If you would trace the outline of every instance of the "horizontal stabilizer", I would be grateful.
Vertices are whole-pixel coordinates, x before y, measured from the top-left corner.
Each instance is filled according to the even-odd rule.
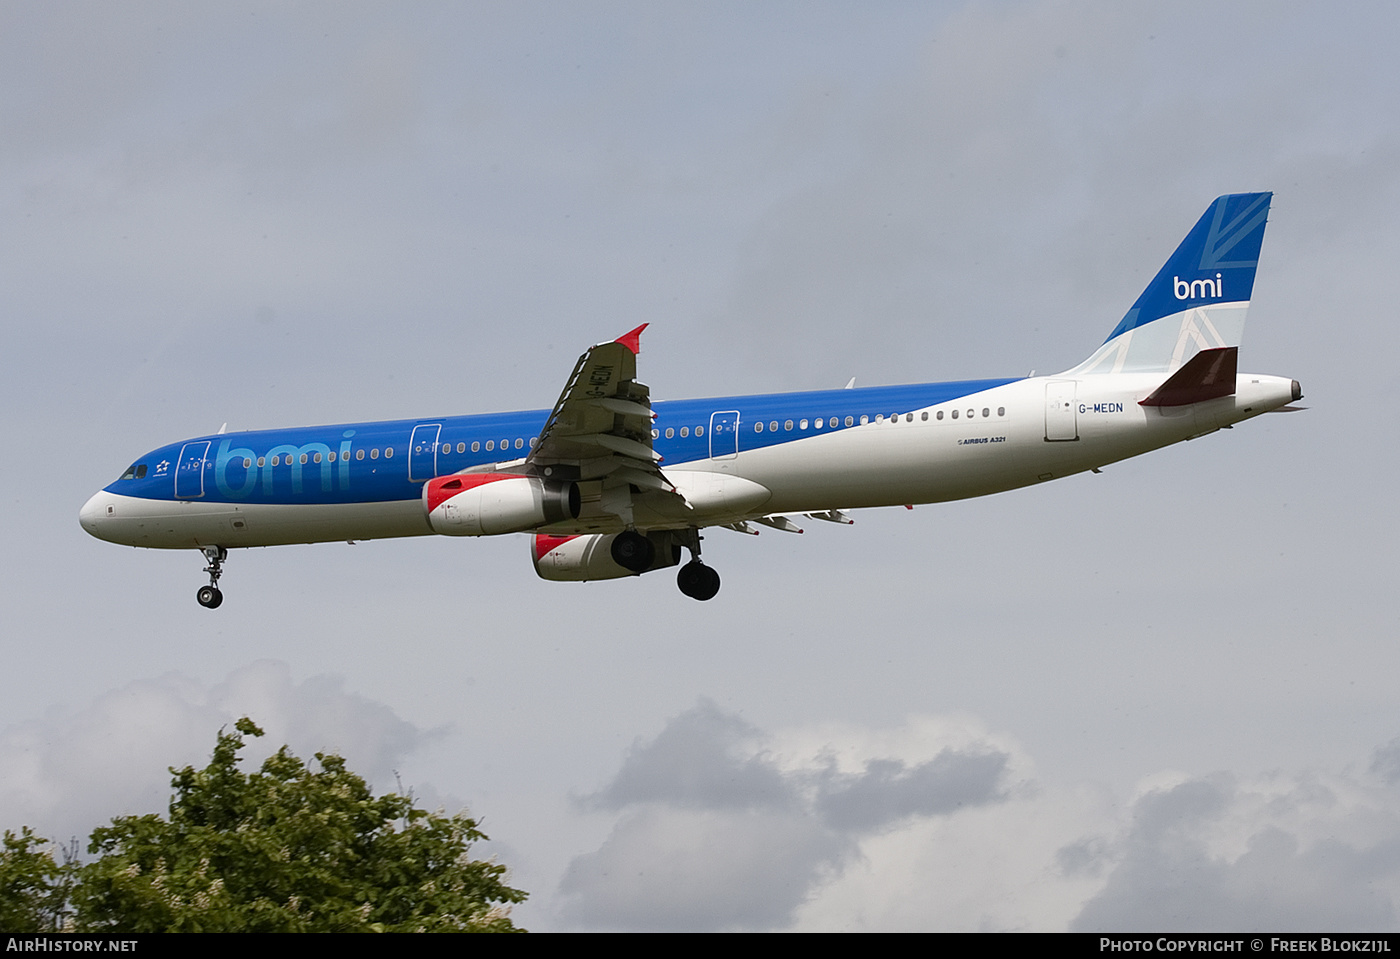
[[[1139,402],[1143,406],[1176,407],[1232,395],[1236,392],[1238,347],[1224,347],[1204,350],[1198,353],[1145,399]]]

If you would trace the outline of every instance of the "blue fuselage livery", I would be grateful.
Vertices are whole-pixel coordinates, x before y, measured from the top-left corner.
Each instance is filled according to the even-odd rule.
[[[208,435],[159,448],[142,457],[125,476],[106,487],[106,492],[155,501],[186,499],[208,503],[293,505],[367,503],[420,499],[426,479],[524,457],[533,449],[550,410],[537,410]],[[1015,381],[976,381],[658,402],[653,405],[655,438],[652,443],[664,467],[776,446],[806,437],[828,435],[888,417],[895,411],[930,407]],[[181,548],[201,546],[193,542],[149,544]],[[733,429],[724,431],[725,414],[732,414]],[[712,432],[711,420],[720,416],[720,432]],[[176,493],[177,474],[183,489]],[[144,467],[144,479],[134,477]]]
[[[717,525],[752,533],[752,523],[797,532],[796,515],[849,524],[848,509],[945,501],[1003,491],[1087,470],[1285,407],[1302,394],[1293,380],[1236,373],[1236,356],[1271,195],[1245,194],[1218,198],[1104,344],[1080,366],[1059,375],[655,402],[635,374],[642,328],[583,353],[554,408],[529,411],[213,434],[162,446],[142,457],[82,508],[81,524],[97,538],[133,546],[201,549],[211,584],[199,590],[200,603],[214,608],[223,600],[217,584],[229,548],[420,535],[531,534],[534,568],[546,580],[590,580],[632,575],[678,564],[683,548],[693,557],[677,574],[682,592],[702,600],[715,595],[719,576],[699,559],[701,529]]]

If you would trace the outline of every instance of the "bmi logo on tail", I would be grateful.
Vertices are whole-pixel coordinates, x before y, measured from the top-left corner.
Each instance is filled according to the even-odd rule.
[[[1223,297],[1222,288],[1222,275],[1217,273],[1214,280],[1206,279],[1195,280],[1188,283],[1177,276],[1173,276],[1174,286],[1174,295],[1178,300],[1199,299],[1208,297],[1219,298]]]

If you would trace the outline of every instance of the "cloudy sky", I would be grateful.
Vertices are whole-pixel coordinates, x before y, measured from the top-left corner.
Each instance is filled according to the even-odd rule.
[[[382,790],[401,780],[427,803],[471,810],[530,899],[514,915],[528,929],[1266,929],[1393,930],[1400,926],[1400,645],[1396,641],[1397,475],[1394,263],[1400,262],[1400,17],[1389,4],[1242,2],[323,4],[0,3],[0,384],[10,468],[0,473],[7,528],[0,540],[0,826],[82,836],[110,816],[163,809],[170,766],[204,759],[220,726],[245,712],[298,751],[339,750]],[[706,605],[682,598],[668,574],[581,586],[536,580],[524,537],[281,547],[232,555],[218,612],[199,608],[200,557],[102,544],[78,528],[80,505],[146,449],[211,431],[548,406],[583,348],[648,321],[639,373],[658,398],[1052,372],[1089,355],[1215,195],[1275,190],[1241,368],[1300,379],[1310,406],[1080,477],[976,501],[858,514],[855,527],[706,537],[724,591]]]

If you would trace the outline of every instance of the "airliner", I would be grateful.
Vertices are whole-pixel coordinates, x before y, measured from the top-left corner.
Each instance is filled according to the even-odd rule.
[[[136,547],[201,550],[209,580],[196,597],[208,609],[224,601],[218,585],[229,550],[246,547],[428,535],[469,537],[529,533],[533,568],[546,581],[586,581],[625,577],[676,566],[679,591],[697,600],[711,600],[721,587],[718,574],[701,560],[701,530],[717,527],[753,533],[760,527],[800,533],[802,518],[849,525],[853,509],[933,503],[986,495],[1054,480],[1207,434],[1266,412],[1289,409],[1303,395],[1297,380],[1237,372],[1237,359],[1272,193],[1248,193],[1216,198],[1098,350],[1069,371],[1051,375],[653,402],[636,372],[642,327],[584,352],[551,409],[204,435],[163,446],[140,457],[80,509],[80,525],[98,539]]]

